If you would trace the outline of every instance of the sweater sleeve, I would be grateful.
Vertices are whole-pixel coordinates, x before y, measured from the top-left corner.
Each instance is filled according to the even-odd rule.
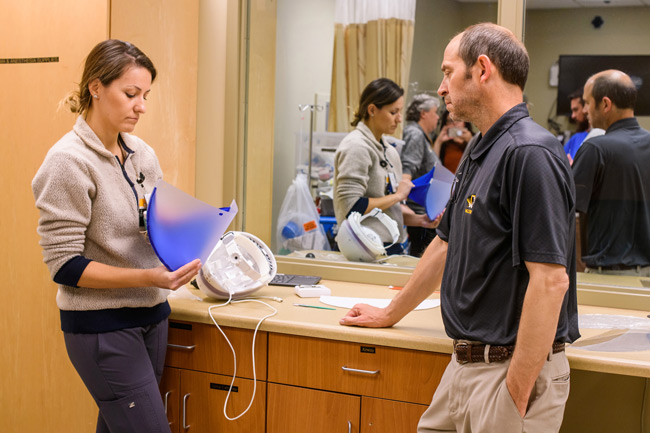
[[[91,217],[91,201],[96,191],[87,166],[72,154],[65,152],[52,152],[47,156],[32,182],[32,189],[36,202],[36,206],[39,210],[38,233],[41,237],[40,244],[43,249],[44,260],[53,279],[62,266],[75,257],[83,255],[85,240],[85,233]]]
[[[335,184],[334,193],[335,211],[337,218],[342,220],[346,218],[350,211],[360,198],[365,197],[368,186],[369,176],[369,171],[372,164],[371,158],[364,146],[352,144],[340,149],[335,156]]]

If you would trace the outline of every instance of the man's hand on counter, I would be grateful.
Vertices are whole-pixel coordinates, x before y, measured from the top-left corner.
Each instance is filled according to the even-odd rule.
[[[351,326],[372,327],[388,327],[392,326],[397,322],[391,320],[388,316],[385,308],[379,308],[366,304],[356,304],[340,321],[341,325]]]

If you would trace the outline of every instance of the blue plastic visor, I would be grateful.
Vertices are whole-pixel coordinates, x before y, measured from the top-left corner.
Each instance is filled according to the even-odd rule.
[[[147,227],[149,239],[154,250],[160,260],[170,271],[174,271],[186,264],[198,258],[204,264],[220,238],[225,232],[239,210],[234,200],[229,207],[215,208],[191,196],[160,179],[150,197],[147,213]]]

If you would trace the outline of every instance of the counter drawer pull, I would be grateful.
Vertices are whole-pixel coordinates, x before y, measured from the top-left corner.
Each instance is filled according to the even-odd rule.
[[[195,349],[196,345],[187,346],[168,343],[167,346],[169,347],[181,349],[186,350],[191,350]]]
[[[352,425],[351,421],[348,421],[348,433],[352,433]]]
[[[168,410],[168,400],[169,396],[172,392],[173,391],[169,391],[165,393],[164,400],[164,405],[165,413],[167,416]]]
[[[190,427],[191,426],[186,424],[186,411],[187,399],[190,395],[189,393],[184,395],[183,399],[182,416],[182,428],[186,430],[190,428]]]
[[[379,373],[381,371],[379,370],[373,370],[375,371],[357,369],[351,368],[346,367],[348,366],[341,366],[342,370],[346,371],[351,372],[366,374],[375,375]]]

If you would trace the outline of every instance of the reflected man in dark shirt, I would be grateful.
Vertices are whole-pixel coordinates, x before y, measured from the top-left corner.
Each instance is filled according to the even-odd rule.
[[[584,89],[584,98],[589,119],[593,127],[605,129],[607,134],[589,139],[579,148],[572,167],[575,180],[577,197],[576,208],[580,215],[582,247],[582,258],[587,267],[586,272],[625,275],[650,276],[650,132],[640,127],[634,113],[637,91],[635,84],[627,74],[617,70],[606,70],[589,77]]]

